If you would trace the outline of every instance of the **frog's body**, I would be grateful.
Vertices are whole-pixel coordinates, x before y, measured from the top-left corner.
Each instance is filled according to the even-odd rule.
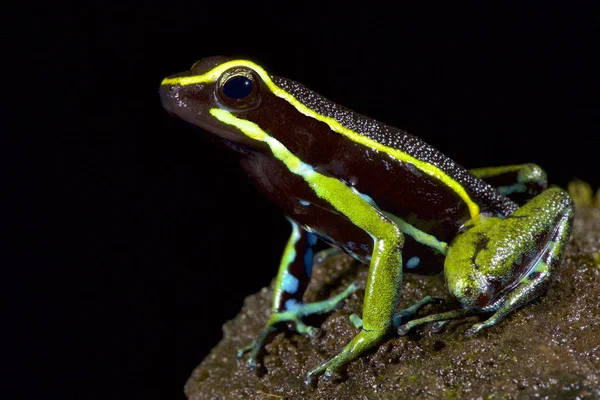
[[[241,166],[264,194],[279,206],[292,223],[293,232],[282,258],[275,289],[272,317],[255,342],[244,350],[251,350],[249,365],[255,366],[259,351],[277,323],[291,321],[299,332],[313,334],[316,330],[303,324],[302,317],[312,313],[330,311],[356,288],[352,285],[333,299],[317,303],[302,304],[302,297],[312,270],[314,245],[319,238],[370,265],[364,303],[362,329],[340,354],[309,373],[309,378],[322,372],[328,377],[337,369],[381,341],[393,326],[402,332],[421,324],[436,321],[441,324],[450,319],[478,312],[496,311],[490,319],[473,327],[470,334],[495,323],[508,313],[539,295],[553,266],[558,262],[570,232],[573,210],[572,202],[563,190],[555,188],[546,190],[546,175],[535,165],[488,168],[468,171],[416,137],[348,110],[287,79],[269,76],[259,65],[244,60],[228,61],[217,56],[197,63],[190,71],[165,79],[161,87],[162,102],[170,112],[220,137],[226,145],[239,154]],[[462,303],[463,309],[427,317],[397,326],[415,313],[418,307],[395,314],[401,288],[402,268],[428,270],[440,268],[443,263],[449,289]],[[539,194],[521,207],[505,195],[514,194]]]

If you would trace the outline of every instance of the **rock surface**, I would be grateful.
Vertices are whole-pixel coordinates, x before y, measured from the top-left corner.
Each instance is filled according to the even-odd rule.
[[[308,322],[323,329],[323,335],[313,339],[285,331],[277,333],[266,347],[262,361],[263,371],[248,373],[244,361],[235,359],[236,350],[251,342],[268,319],[273,286],[248,297],[239,315],[223,326],[224,338],[194,371],[184,387],[189,400],[216,399],[433,399],[455,398],[464,399],[540,398],[563,399],[600,399],[600,208],[581,208],[577,210],[573,234],[562,264],[555,272],[547,295],[514,313],[497,325],[470,337],[464,337],[464,331],[483,317],[472,317],[451,322],[441,333],[431,333],[429,328],[419,329],[404,337],[393,335],[375,350],[352,363],[332,381],[305,386],[303,379],[308,370],[335,355],[358,331],[348,319],[352,313],[361,313],[364,291],[358,290],[335,312]],[[333,257],[315,269],[306,300],[313,301],[331,297],[355,280],[363,286],[368,268],[343,255]],[[420,316],[455,308],[456,304],[446,293],[442,274],[431,277],[405,273],[400,308],[405,308],[426,295],[444,297],[448,300],[439,305],[429,305],[419,312]]]

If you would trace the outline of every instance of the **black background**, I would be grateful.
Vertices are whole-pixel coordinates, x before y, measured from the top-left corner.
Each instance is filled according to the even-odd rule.
[[[84,399],[108,392],[112,398],[183,398],[182,387],[190,373],[221,337],[221,325],[237,313],[245,296],[268,284],[274,275],[289,226],[278,210],[260,197],[226,153],[210,145],[203,134],[168,116],[160,104],[157,91],[162,77],[188,68],[199,58],[218,54],[253,59],[275,75],[289,77],[347,107],[418,135],[467,167],[533,162],[545,167],[551,182],[564,186],[575,176],[600,186],[597,157],[599,120],[598,93],[598,13],[582,5],[551,6],[442,8],[431,5],[418,10],[409,5],[329,4],[188,1],[152,3],[51,3],[18,12],[27,21],[12,31],[8,47],[14,51],[5,83],[16,88],[4,92],[10,116],[17,115],[20,121],[9,140],[22,147],[8,155],[6,189],[17,200],[8,215],[14,254],[11,277],[4,285],[15,325],[25,329],[15,337],[18,374],[32,380],[20,389],[23,395],[36,386],[48,393],[72,390]],[[44,362],[35,365],[28,356]]]

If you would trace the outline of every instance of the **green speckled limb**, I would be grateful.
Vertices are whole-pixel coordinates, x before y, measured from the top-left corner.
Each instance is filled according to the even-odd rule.
[[[477,312],[495,312],[489,319],[470,328],[465,334],[472,335],[484,328],[493,326],[514,310],[528,303],[543,292],[552,268],[557,265],[569,238],[574,209],[573,202],[564,190],[557,188],[550,188],[504,219],[490,217],[469,228],[452,242],[445,261],[445,276],[449,290],[458,298],[465,309],[430,316],[412,321],[398,328],[398,333],[403,334],[415,327],[437,321],[445,321]]]

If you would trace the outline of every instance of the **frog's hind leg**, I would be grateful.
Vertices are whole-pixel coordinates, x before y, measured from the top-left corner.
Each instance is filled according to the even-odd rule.
[[[319,333],[319,329],[304,324],[302,318],[310,315],[326,313],[333,310],[358,287],[353,284],[337,295],[327,300],[312,303],[302,304],[302,297],[308,285],[312,271],[314,254],[313,250],[318,238],[315,235],[302,229],[296,222],[290,220],[292,227],[292,233],[284,251],[275,283],[272,307],[272,315],[257,337],[251,344],[239,350],[236,356],[241,357],[244,353],[249,352],[248,365],[249,369],[256,369],[258,356],[271,334],[277,331],[277,326],[286,322],[299,333],[313,336]]]
[[[431,303],[441,303],[442,299],[429,296],[425,296],[425,297],[413,305],[395,314],[392,319],[392,325],[393,329],[397,329],[403,322],[412,318],[417,314],[420,309]]]
[[[570,234],[574,210],[573,202],[565,191],[559,188],[550,188],[539,195],[504,219],[489,218],[479,225],[457,236],[450,247],[445,264],[445,275],[449,290],[460,300],[464,307],[482,312],[494,312],[492,316],[484,322],[476,324],[465,333],[470,336],[484,328],[493,326],[513,311],[538,297],[547,289],[548,279],[553,269],[559,263]]]
[[[470,169],[469,172],[478,178],[495,187],[498,192],[503,195],[513,197],[518,197],[519,203],[522,203],[540,193],[547,188],[547,176],[543,169],[537,165],[532,163],[527,164]]]
[[[406,334],[410,329],[433,322],[432,331],[438,330],[449,320],[482,313],[493,313],[489,319],[475,325],[466,331],[466,335],[472,335],[484,328],[493,326],[511,312],[538,297],[547,289],[548,279],[553,268],[558,264],[569,237],[573,218],[573,204],[566,192],[558,188],[552,188],[545,191],[504,219],[496,218],[489,218],[458,236],[451,244],[445,262],[445,276],[449,290],[462,304],[464,308],[413,320],[399,327],[397,331],[400,335]]]
[[[437,314],[433,314],[425,317],[409,321],[405,324],[398,326],[396,331],[398,335],[403,336],[407,334],[411,330],[417,327],[429,324],[434,322],[438,324],[432,327],[432,330],[437,331],[447,322],[453,319],[461,318],[475,314],[477,311],[466,309],[459,309]]]
[[[574,207],[572,201],[562,189],[552,188],[536,197],[537,202],[529,206],[529,203],[511,215],[517,218],[526,218],[531,215],[539,215],[539,219],[553,220],[551,227],[551,233],[545,242],[537,243],[541,245],[536,259],[532,260],[530,269],[517,284],[514,288],[498,301],[490,305],[490,311],[495,311],[493,315],[483,322],[476,324],[464,333],[468,335],[472,335],[483,329],[494,325],[511,312],[538,297],[547,290],[548,281],[553,268],[557,266],[561,259],[570,235],[573,219]],[[558,220],[554,217],[558,216]]]

